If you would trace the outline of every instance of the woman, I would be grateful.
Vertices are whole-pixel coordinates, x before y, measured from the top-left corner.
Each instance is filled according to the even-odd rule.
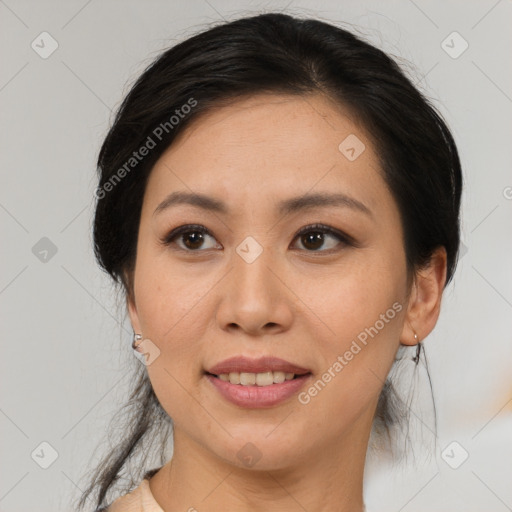
[[[456,145],[443,119],[386,54],[344,30],[323,22],[270,13],[225,23],[197,35],[166,51],[143,73],[124,100],[97,159],[100,173],[94,229],[95,248],[98,262],[122,287],[134,333],[133,346],[143,364],[129,403],[135,408],[121,444],[102,462],[81,501],[97,490],[97,510],[116,512],[141,511],[294,510],[352,512],[364,510],[363,477],[369,440],[376,434],[384,447],[391,427],[404,428],[408,408],[397,408],[388,374],[403,351],[418,365],[423,341],[437,324],[443,290],[454,274],[457,259],[462,176]],[[160,467],[149,468],[139,462],[142,479],[130,493],[106,498],[128,463],[160,434],[162,441]],[[172,420],[173,455],[166,461],[164,454]]]

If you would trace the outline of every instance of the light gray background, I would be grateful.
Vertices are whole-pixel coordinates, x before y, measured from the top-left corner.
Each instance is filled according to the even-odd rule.
[[[287,8],[287,12],[357,25],[354,31],[387,52],[414,64],[406,69],[420,88],[432,97],[451,128],[459,148],[465,175],[462,230],[463,254],[453,285],[446,289],[442,314],[435,331],[425,340],[439,418],[438,454],[419,468],[393,468],[384,461],[371,461],[365,481],[365,497],[370,512],[512,511],[512,388],[511,379],[512,237],[512,177],[511,173],[512,75],[510,63],[512,4],[511,0],[453,1],[320,1],[248,2],[219,0],[169,1],[0,1],[0,106],[2,114],[0,216],[2,228],[0,294],[2,329],[0,428],[0,511],[71,511],[70,501],[84,487],[83,474],[103,452],[96,450],[112,415],[124,401],[133,368],[140,362],[131,353],[131,329],[108,281],[95,264],[91,241],[96,156],[115,110],[130,84],[161,50],[215,21],[266,10]],[[30,45],[45,30],[58,42],[58,49],[45,60]],[[445,52],[447,43],[456,52],[463,41],[447,37],[455,31],[470,45],[457,59]],[[35,245],[46,236],[58,249],[54,256]],[[456,470],[447,463],[459,460],[464,449],[470,457]],[[46,470],[39,465],[50,462],[52,450],[41,442],[49,443],[59,455]],[[424,375],[417,385],[428,390]],[[455,440],[455,449],[440,453]]]

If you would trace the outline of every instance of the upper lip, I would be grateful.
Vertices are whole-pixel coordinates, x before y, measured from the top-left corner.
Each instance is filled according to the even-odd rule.
[[[299,375],[310,373],[310,370],[304,368],[279,358],[269,356],[265,356],[258,358],[250,358],[243,356],[235,356],[220,362],[209,368],[206,372],[216,375],[233,373],[231,372],[262,373],[272,371],[281,371],[287,373],[292,373]]]

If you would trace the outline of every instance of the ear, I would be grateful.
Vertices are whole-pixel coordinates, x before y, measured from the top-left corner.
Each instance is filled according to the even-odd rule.
[[[135,333],[139,333],[142,334],[140,324],[139,318],[135,301],[133,294],[128,294],[126,300],[127,307],[132,327]]]
[[[133,278],[133,274],[125,272],[123,281],[125,285],[126,295],[126,304],[132,327],[135,333],[141,333],[141,327],[138,313],[136,305],[135,298]]]
[[[447,261],[446,251],[444,247],[439,247],[434,252],[427,267],[419,270],[414,277],[408,307],[400,340],[401,344],[411,346],[416,344],[426,338],[436,325],[440,312],[441,301],[446,279]],[[418,337],[417,341],[414,337],[415,332]]]

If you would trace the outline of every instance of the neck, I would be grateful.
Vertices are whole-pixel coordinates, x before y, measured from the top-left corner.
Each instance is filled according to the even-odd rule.
[[[331,442],[320,448],[315,447],[314,454],[304,451],[302,457],[295,457],[291,466],[273,470],[261,470],[242,468],[229,463],[206,450],[178,429],[174,431],[174,457],[150,481],[150,487],[155,499],[166,512],[189,510],[213,511],[226,509],[235,512],[270,511],[293,512],[306,510],[310,512],[363,512],[363,477],[370,427],[364,428],[367,418],[360,418],[361,424],[353,426],[350,433],[345,433],[335,445]]]

